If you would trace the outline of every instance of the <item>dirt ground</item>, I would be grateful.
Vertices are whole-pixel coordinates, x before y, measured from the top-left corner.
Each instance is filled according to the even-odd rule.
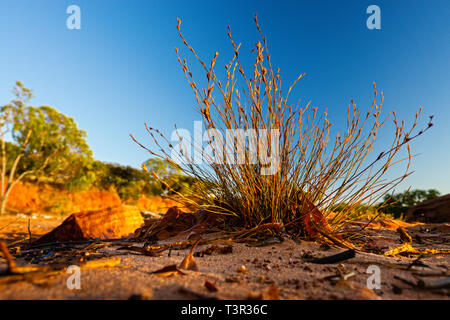
[[[132,297],[143,299],[258,299],[266,297],[277,287],[279,299],[450,299],[450,289],[421,289],[412,285],[421,280],[429,281],[449,277],[450,258],[448,254],[425,254],[419,260],[417,255],[388,257],[380,254],[357,252],[355,257],[338,263],[326,264],[311,263],[311,258],[325,257],[344,251],[340,248],[332,248],[312,242],[286,240],[280,243],[272,243],[257,247],[242,243],[219,243],[220,246],[232,245],[232,253],[215,253],[197,256],[210,245],[199,246],[195,249],[198,271],[183,271],[184,275],[162,277],[151,273],[168,265],[179,264],[188,253],[189,249],[167,251],[157,258],[119,249],[120,245],[116,244],[99,249],[97,255],[106,259],[121,259],[120,264],[107,268],[82,268],[80,275],[81,289],[68,289],[67,282],[71,274],[65,272],[38,280],[26,280],[8,283],[0,281],[0,299],[128,299]],[[31,235],[33,239],[49,231],[60,224],[63,219],[36,215],[30,218],[26,216],[0,216],[0,238],[14,250],[14,242],[25,239],[29,236],[28,225],[29,219]],[[405,227],[413,240],[413,248],[433,248],[450,249],[450,224],[413,225]],[[393,248],[401,244],[400,236],[395,230],[395,225],[374,225],[363,232],[370,235],[377,245],[388,248]],[[367,289],[368,281],[378,266],[380,271],[380,289]],[[15,261],[20,266],[32,265],[33,261],[20,258]],[[0,273],[6,269],[5,259],[0,256]],[[217,291],[207,289],[205,282],[212,283]],[[45,264],[42,259],[38,264]]]

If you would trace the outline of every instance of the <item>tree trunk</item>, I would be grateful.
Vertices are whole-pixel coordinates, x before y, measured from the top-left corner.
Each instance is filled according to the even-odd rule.
[[[1,215],[3,215],[5,213],[6,209],[6,203],[7,197],[3,196],[1,196],[0,214]]]

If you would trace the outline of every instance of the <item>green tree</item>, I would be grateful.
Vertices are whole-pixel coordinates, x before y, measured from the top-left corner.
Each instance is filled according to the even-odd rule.
[[[152,182],[149,176],[142,170],[134,168],[130,166],[123,166],[118,164],[106,163],[98,161],[95,161],[93,166],[96,177],[95,185],[103,189],[108,189],[112,187],[116,190],[122,200],[130,200],[128,199],[136,200],[139,198],[139,194],[144,193],[159,194],[159,190],[151,190],[149,186]]]
[[[391,213],[397,218],[398,218],[405,214],[409,207],[413,206],[425,201],[431,200],[440,196],[440,192],[434,189],[425,190],[421,190],[415,189],[407,192],[390,195],[388,194],[384,196],[384,202],[379,206],[379,211],[386,213]]]
[[[0,109],[1,171],[0,215],[5,212],[7,199],[13,187],[20,181],[24,179],[36,179],[45,178],[55,183],[62,184],[70,188],[80,188],[88,186],[94,181],[95,177],[94,173],[90,171],[92,164],[92,153],[85,139],[86,132],[78,128],[73,118],[66,116],[50,106],[44,106],[36,107],[28,105],[33,95],[30,89],[27,88],[18,80],[13,90],[15,97],[11,102]]]
[[[193,179],[184,175],[176,168],[166,161],[157,158],[147,160],[144,164],[149,172],[155,173],[165,184],[158,180],[143,170],[134,168],[130,166],[124,166],[112,163],[106,163],[99,161],[94,161],[93,168],[96,178],[95,185],[100,188],[104,189],[108,189],[112,187],[116,190],[122,200],[137,200],[141,194],[150,195],[165,195],[174,193],[174,191],[182,193],[186,193],[192,183]]]
[[[158,158],[152,158],[143,163],[149,173],[154,174],[162,181],[165,183],[158,182],[160,181],[155,181],[153,188],[161,188],[161,194],[172,194],[176,192],[183,194],[187,194],[193,190],[195,179],[186,175],[182,173],[181,169],[172,165],[169,161]]]

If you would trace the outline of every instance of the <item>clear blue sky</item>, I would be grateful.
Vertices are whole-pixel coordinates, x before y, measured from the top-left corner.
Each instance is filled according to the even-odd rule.
[[[330,120],[342,125],[348,102],[352,97],[363,110],[369,106],[372,96],[372,81],[385,93],[385,110],[396,109],[400,117],[410,120],[419,106],[424,105],[423,125],[430,113],[435,115],[435,125],[432,130],[412,144],[414,152],[423,154],[412,164],[415,172],[401,188],[436,188],[443,193],[450,193],[450,0],[370,1],[359,0],[335,1],[143,1],[96,0],[46,1],[2,0],[0,4],[0,104],[7,103],[12,97],[10,91],[15,81],[20,80],[35,93],[34,105],[48,104],[75,118],[79,126],[87,131],[89,144],[98,160],[137,166],[149,156],[129,139],[128,133],[132,133],[145,144],[152,145],[144,129],[145,121],[169,134],[174,125],[192,130],[194,120],[201,120],[194,110],[195,100],[176,59],[174,47],[182,47],[176,32],[176,16],[182,19],[183,32],[201,56],[209,60],[216,50],[220,53],[218,71],[232,54],[225,27],[230,23],[235,40],[242,43],[241,55],[248,54],[258,37],[252,20],[255,11],[268,38],[273,63],[281,69],[286,85],[303,71],[308,74],[296,88],[295,97],[311,102],[322,110],[328,109]],[[76,3],[81,9],[81,30],[67,30],[66,25],[66,7]],[[381,30],[367,30],[366,25],[366,7],[376,3],[381,9]]]

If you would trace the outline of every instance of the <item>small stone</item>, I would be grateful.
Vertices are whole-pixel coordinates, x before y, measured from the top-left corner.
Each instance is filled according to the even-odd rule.
[[[403,290],[402,288],[395,285],[393,285],[393,293],[396,294],[400,294],[404,291]]]
[[[237,272],[243,273],[247,273],[247,270],[245,266],[243,265],[241,265],[237,270]]]
[[[225,281],[225,282],[232,283],[236,283],[241,281],[238,278],[234,277],[226,276]]]

